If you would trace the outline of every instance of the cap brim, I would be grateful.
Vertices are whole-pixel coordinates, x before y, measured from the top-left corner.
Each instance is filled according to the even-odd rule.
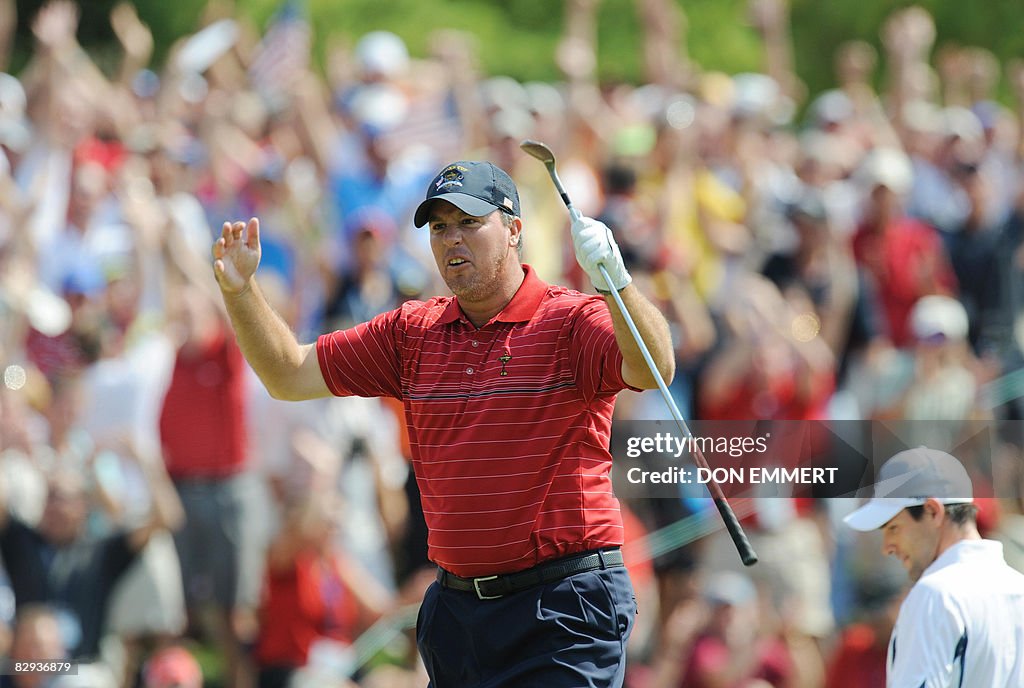
[[[464,212],[475,217],[483,217],[498,209],[498,206],[470,195],[461,193],[446,193],[430,197],[424,201],[417,207],[414,217],[414,226],[418,228],[426,224],[429,219],[429,210],[433,202],[440,200],[448,201]]]
[[[867,532],[881,528],[905,508],[923,504],[925,500],[916,498],[874,498],[844,518],[844,523],[855,530]]]

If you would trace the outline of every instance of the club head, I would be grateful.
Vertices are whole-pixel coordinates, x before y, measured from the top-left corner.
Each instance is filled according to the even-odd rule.
[[[554,155],[550,148],[544,143],[528,139],[521,141],[520,148],[529,155],[539,160],[547,165],[552,165],[556,162]]]

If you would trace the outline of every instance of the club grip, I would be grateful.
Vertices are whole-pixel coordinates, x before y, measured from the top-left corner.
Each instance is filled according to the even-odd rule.
[[[714,498],[714,502],[736,547],[744,566],[752,566],[758,562],[758,558],[728,501],[724,498]]]

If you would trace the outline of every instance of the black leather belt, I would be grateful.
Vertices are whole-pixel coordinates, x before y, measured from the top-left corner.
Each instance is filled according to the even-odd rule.
[[[601,569],[620,567],[624,565],[622,553],[618,548],[600,550],[563,558],[538,565],[529,569],[508,574],[466,578],[459,577],[439,567],[436,578],[437,582],[443,586],[455,590],[475,593],[480,600],[495,599],[539,585],[552,582],[576,574]]]

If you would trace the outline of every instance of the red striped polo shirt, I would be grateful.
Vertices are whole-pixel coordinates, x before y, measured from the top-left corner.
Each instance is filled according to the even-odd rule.
[[[542,561],[624,542],[622,521],[610,478],[611,457],[608,448],[615,393],[627,386],[621,376],[622,356],[615,340],[609,311],[602,298],[543,283],[527,265],[524,282],[505,309],[479,329],[467,321],[453,296],[409,303],[353,328],[324,335],[317,340],[318,361],[329,389],[334,395],[393,396],[403,401],[415,469],[427,525],[430,560],[465,578],[526,569]]]

